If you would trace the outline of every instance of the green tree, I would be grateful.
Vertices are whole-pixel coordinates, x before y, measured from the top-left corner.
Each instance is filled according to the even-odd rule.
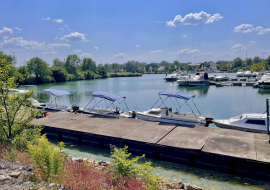
[[[248,58],[247,57],[246,62],[247,65],[251,65],[252,63],[252,58]]]
[[[96,63],[90,58],[83,58],[81,66],[81,71],[87,71],[89,70],[93,72],[96,72]]]
[[[64,66],[65,62],[60,60],[57,58],[56,57],[53,61],[53,66],[52,64],[53,67],[64,68]]]
[[[30,73],[34,73],[36,77],[36,83],[42,83],[47,82],[47,78],[51,76],[52,73],[51,72],[49,68],[49,65],[44,61],[40,58],[38,57],[34,57],[27,62],[27,66]]]
[[[119,71],[120,68],[118,63],[113,63],[112,66],[113,71],[114,69],[115,75],[117,71]]]
[[[257,63],[252,65],[251,64],[250,69],[253,73],[254,72],[260,71],[265,69],[265,65],[261,63]]]
[[[77,79],[78,75],[78,70],[80,63],[80,59],[77,55],[73,54],[74,55],[68,55],[68,56],[65,63],[65,69],[68,73],[74,75]]]
[[[243,60],[239,57],[238,57],[233,60],[234,66],[235,67],[242,67],[243,65]]]
[[[266,62],[269,66],[270,65],[270,54],[266,60]]]
[[[21,84],[26,84],[28,83],[28,79],[29,75],[30,74],[27,66],[21,66],[18,71],[19,73],[18,79],[19,78],[18,80],[20,81],[17,81]]]
[[[9,77],[8,74],[11,65],[8,61],[8,56],[0,53],[0,114],[0,140],[3,143],[12,143],[16,142],[16,144],[22,146],[23,144],[25,145],[28,143],[33,143],[34,137],[36,134],[40,134],[40,128],[34,127],[31,123],[32,119],[40,114],[40,110],[36,109],[31,105],[30,98],[32,98],[34,91],[32,90],[24,93],[20,95],[20,94],[16,92],[16,84],[13,77]]]
[[[56,82],[63,82],[67,81],[68,77],[68,75],[66,71],[65,70],[65,69],[57,67],[51,67],[52,75]]]
[[[262,63],[262,59],[258,56],[255,56],[253,60],[254,63]]]
[[[99,64],[96,70],[97,70],[97,75],[98,73],[101,77],[102,78],[107,78],[107,71],[105,67],[101,64]]]

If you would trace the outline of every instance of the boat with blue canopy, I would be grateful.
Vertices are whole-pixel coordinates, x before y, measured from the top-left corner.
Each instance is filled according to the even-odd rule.
[[[80,108],[79,111],[82,113],[98,115],[103,116],[114,117],[118,118],[121,117],[128,118],[135,117],[134,113],[131,111],[129,111],[129,109],[125,101],[126,97],[110,92],[97,91],[92,94],[92,98],[84,108]],[[121,112],[120,107],[120,106],[122,103],[124,108]],[[102,108],[102,102],[105,107],[106,108]],[[116,105],[117,103],[118,101],[118,105]]]
[[[72,94],[68,92],[63,90],[51,89],[44,89],[43,91],[43,95],[45,94],[49,94],[50,96],[50,102],[47,104],[45,109],[50,110],[64,111],[72,109],[66,103],[64,96],[72,96],[73,98],[73,94]],[[62,100],[62,102],[65,104],[61,104],[57,103],[57,98],[58,100],[60,96]]]
[[[185,126],[197,126],[195,125],[208,126],[210,122],[211,124],[212,118],[207,118],[201,115],[194,101],[195,95],[191,95],[185,94],[178,92],[168,92],[162,91],[158,93],[159,97],[158,101],[147,111],[139,110],[139,108],[135,107],[136,110],[135,113],[138,119],[149,121],[167,123],[171,123],[180,125]],[[168,107],[165,103],[166,99],[170,99],[173,104],[174,104],[176,108],[177,109],[173,112],[171,107]],[[192,113],[186,113],[180,112],[180,109],[184,109],[182,108],[186,107],[190,108],[191,112]],[[185,102],[181,104],[180,104],[178,100],[182,100]],[[159,103],[161,104],[156,108],[154,108],[154,106]],[[196,111],[196,112],[191,108],[194,107]],[[166,107],[161,107],[163,105]]]

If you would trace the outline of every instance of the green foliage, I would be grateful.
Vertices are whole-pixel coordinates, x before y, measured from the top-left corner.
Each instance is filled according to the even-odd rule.
[[[144,158],[144,154],[140,157],[138,157],[130,158],[131,154],[132,153],[128,153],[128,147],[126,146],[123,148],[118,148],[114,147],[112,148],[111,157],[115,159],[111,161],[113,166],[109,169],[115,173],[115,177],[117,180],[122,178],[123,177],[129,177],[140,178],[144,180],[146,184],[146,189],[150,189],[152,190],[159,189],[160,183],[158,176],[152,173],[154,169],[151,166],[151,162],[145,162],[144,164],[138,165],[137,163],[139,159]]]
[[[106,68],[100,64],[100,66],[99,64],[96,70],[97,74],[102,78],[107,78],[108,77]]]
[[[70,74],[72,74],[76,79],[78,75],[78,70],[80,63],[80,59],[77,55],[73,54],[74,55],[68,55],[67,59],[66,60],[65,65],[64,67],[66,71]]]
[[[253,60],[254,63],[262,63],[262,59],[258,56],[255,56]]]
[[[66,71],[65,70],[65,69],[58,67],[51,67],[50,70],[51,68],[53,79],[54,77],[55,82],[63,82],[67,81],[68,77],[68,75]]]
[[[270,54],[266,60],[266,62],[269,66],[270,65]]]
[[[51,79],[47,77],[49,76],[50,78],[51,74],[52,74],[48,64],[40,58],[38,57],[34,57],[27,62],[27,66],[30,73],[34,73],[36,77],[36,82],[37,84],[42,83],[46,83],[51,81]]]
[[[9,77],[8,74],[11,64],[7,60],[7,56],[4,54],[0,54],[0,113],[0,140],[4,143],[10,143],[27,130],[31,131],[33,128],[31,124],[32,119],[36,117],[40,114],[40,111],[30,104],[32,103],[28,100],[33,97],[33,90],[32,90],[21,95],[14,90],[17,87],[14,80],[14,77]]]
[[[136,73],[136,71],[134,70],[132,70],[132,73]]]
[[[250,70],[253,72],[262,71],[260,70],[265,70],[266,69],[267,70],[268,69],[268,65],[267,64],[265,65],[261,63],[256,63],[258,64],[254,64],[250,66]]]
[[[96,72],[96,63],[90,58],[83,58],[81,66],[81,71],[89,71]]]
[[[63,152],[64,146],[65,146],[63,142],[60,142],[56,147],[48,141],[48,139],[44,136],[42,136],[38,141],[38,145],[28,145],[28,151],[31,157],[32,161],[36,164],[39,171],[40,171],[40,175],[41,179],[46,181],[49,182],[53,179],[55,181],[58,177],[64,170],[66,159],[68,155],[64,150]]]
[[[56,57],[53,61],[53,67],[64,68],[65,62],[60,60],[57,58]]]
[[[116,71],[117,73],[120,69],[120,67],[118,63],[112,63],[112,68],[114,71],[116,75]]]
[[[246,61],[246,63],[248,66],[252,64],[253,61],[252,58],[247,58]]]
[[[234,66],[235,67],[242,67],[243,65],[243,60],[239,57],[237,57],[237,58],[233,60]]]

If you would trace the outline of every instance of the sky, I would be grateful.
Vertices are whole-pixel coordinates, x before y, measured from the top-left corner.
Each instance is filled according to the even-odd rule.
[[[94,1],[48,0],[44,1],[36,0],[10,0],[1,2],[0,21],[0,50],[7,54],[14,53],[17,58],[17,66],[25,65],[28,60],[36,56],[41,58],[51,65],[54,58],[64,59],[71,54],[76,54],[81,58],[90,57],[98,64],[112,63],[116,62],[121,64],[131,60],[149,63],[153,62],[170,61],[189,62],[196,63],[205,61],[232,60],[237,57],[245,59],[247,51],[247,57],[261,56],[267,58],[270,54],[270,9],[270,0],[264,0],[189,0],[159,0],[153,1],[147,0],[125,1],[127,0],[109,1],[98,0]]]

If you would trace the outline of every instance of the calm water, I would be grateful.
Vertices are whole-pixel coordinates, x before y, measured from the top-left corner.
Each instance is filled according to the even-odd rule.
[[[265,103],[265,99],[270,98],[270,90],[258,89],[248,86],[228,86],[218,87],[214,86],[200,87],[179,87],[176,82],[165,82],[163,79],[166,75],[144,75],[141,77],[113,78],[94,80],[47,84],[28,87],[36,90],[38,99],[41,98],[42,89],[53,88],[61,90],[65,90],[73,94],[73,98],[69,97],[58,100],[59,104],[63,104],[64,100],[69,105],[75,104],[84,107],[90,101],[92,93],[96,91],[104,91],[113,92],[127,97],[126,102],[130,110],[134,110],[134,106],[147,106],[139,108],[145,110],[153,105],[159,99],[158,92],[160,91],[181,92],[187,94],[192,94],[196,95],[195,102],[202,115],[216,119],[229,118],[247,112],[264,112],[266,108]],[[179,180],[197,185],[205,189],[265,189],[267,188],[263,182],[227,175],[209,171],[196,169],[168,162],[154,161],[154,167],[161,167],[155,172],[163,178],[170,180]],[[98,160],[110,160],[109,155],[109,151],[101,149],[79,146],[70,146],[66,149],[74,156],[79,157],[92,157]],[[175,107],[174,104],[167,100],[165,105]],[[183,111],[191,112],[189,107],[185,107]],[[125,108],[123,102],[119,107],[122,109]],[[234,78],[236,74],[229,74],[230,77]],[[50,99],[46,95],[45,99]],[[184,103],[180,101],[178,103]]]

